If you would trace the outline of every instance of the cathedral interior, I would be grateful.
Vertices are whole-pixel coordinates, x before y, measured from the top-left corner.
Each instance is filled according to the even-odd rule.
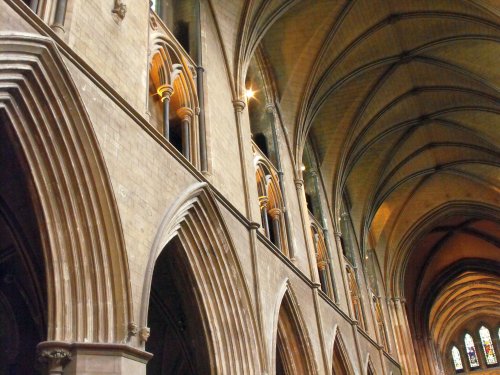
[[[500,0],[1,0],[0,13],[0,375],[125,375],[301,375],[500,374]]]

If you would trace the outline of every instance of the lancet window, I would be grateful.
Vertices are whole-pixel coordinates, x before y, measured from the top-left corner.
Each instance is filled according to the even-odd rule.
[[[479,334],[480,336],[481,342],[485,356],[486,364],[489,365],[493,365],[498,363],[490,333],[490,332],[485,326],[481,326],[479,330]]]
[[[471,335],[467,333],[464,337],[465,348],[469,362],[471,368],[475,368],[480,366],[476,350],[473,339]]]
[[[349,289],[352,309],[353,311],[354,317],[359,323],[360,327],[364,328],[364,321],[362,311],[360,296],[358,285],[356,278],[354,269],[348,263],[346,266],[346,272]]]
[[[332,281],[332,276],[330,272],[328,254],[323,230],[315,218],[311,215],[310,217],[311,221],[311,234],[313,241],[316,259],[316,263],[320,282],[322,291],[329,296],[332,297],[333,290]]]
[[[372,299],[374,311],[375,311],[375,316],[380,340],[382,345],[386,350],[388,347],[388,342],[383,312],[380,300],[377,296],[373,295]]]
[[[283,253],[288,256],[287,240],[286,233],[286,227],[284,224],[283,199],[282,197],[277,174],[274,168],[268,160],[258,156],[256,158],[256,176],[262,224],[262,227],[267,238]],[[254,153],[258,150],[254,149]]]
[[[154,35],[155,40],[150,67],[150,92],[149,109],[151,122],[164,137],[194,165],[198,166],[201,152],[200,147],[198,127],[198,100],[196,90],[196,86],[190,64],[187,57],[183,56],[165,36],[158,34]]]
[[[451,350],[451,352],[454,368],[457,371],[463,370],[464,369],[460,353],[457,347],[455,346],[453,346]]]

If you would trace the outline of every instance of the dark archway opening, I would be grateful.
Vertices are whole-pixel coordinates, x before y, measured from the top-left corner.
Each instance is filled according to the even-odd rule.
[[[148,325],[151,330],[151,335],[147,341],[146,350],[154,354],[147,366],[147,374],[178,375],[203,375],[212,373],[204,325],[194,282],[191,271],[188,265],[185,252],[179,239],[175,237],[165,248],[157,259],[153,274],[148,316]]]
[[[35,191],[28,173],[21,149],[16,137],[8,132],[11,126],[5,115],[0,112],[0,374],[14,375],[42,373],[37,369],[36,352],[36,345],[47,338],[46,300],[46,285],[43,254],[35,207],[32,198]]]

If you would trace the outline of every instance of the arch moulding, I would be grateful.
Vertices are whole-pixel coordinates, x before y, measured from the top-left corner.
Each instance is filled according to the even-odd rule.
[[[103,158],[91,124],[75,85],[53,42],[39,35],[0,32],[0,119],[17,145],[33,185],[32,193],[41,239],[47,280],[48,323],[47,340],[69,343],[81,342],[94,343],[121,343],[127,336],[127,328],[131,314],[131,305],[128,264],[118,211]]]
[[[212,372],[218,374],[262,374],[263,353],[249,292],[231,238],[215,201],[206,184],[202,182],[194,184],[181,194],[165,213],[158,229],[150,254],[145,275],[140,316],[140,327],[147,328],[149,302],[151,286],[156,259],[174,237],[178,236],[185,252],[187,261],[194,280],[197,297],[200,301],[212,365]]]

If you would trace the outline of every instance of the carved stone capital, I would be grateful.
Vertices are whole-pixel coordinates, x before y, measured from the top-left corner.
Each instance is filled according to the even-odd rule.
[[[236,112],[243,112],[244,108],[245,110],[246,103],[244,101],[240,100],[232,100],[233,106]]]
[[[266,208],[269,201],[269,198],[266,196],[261,196],[257,199],[259,199],[259,204],[261,209]]]
[[[340,238],[342,237],[342,233],[339,231],[335,231],[333,232],[335,237]]]
[[[192,109],[187,107],[181,107],[176,112],[180,119],[184,121],[191,121],[194,115],[194,113]]]
[[[268,211],[270,216],[271,216],[272,220],[278,220],[280,215],[282,211],[282,210],[278,208],[274,208]]]
[[[165,100],[169,100],[174,91],[173,86],[169,84],[165,84],[159,87],[158,86],[157,92],[160,97],[162,102]]]
[[[265,107],[266,112],[270,113],[274,113],[274,112],[276,108],[274,104],[275,103],[267,103]]]
[[[304,184],[304,180],[302,179],[295,179],[294,182],[297,190],[302,189]]]

